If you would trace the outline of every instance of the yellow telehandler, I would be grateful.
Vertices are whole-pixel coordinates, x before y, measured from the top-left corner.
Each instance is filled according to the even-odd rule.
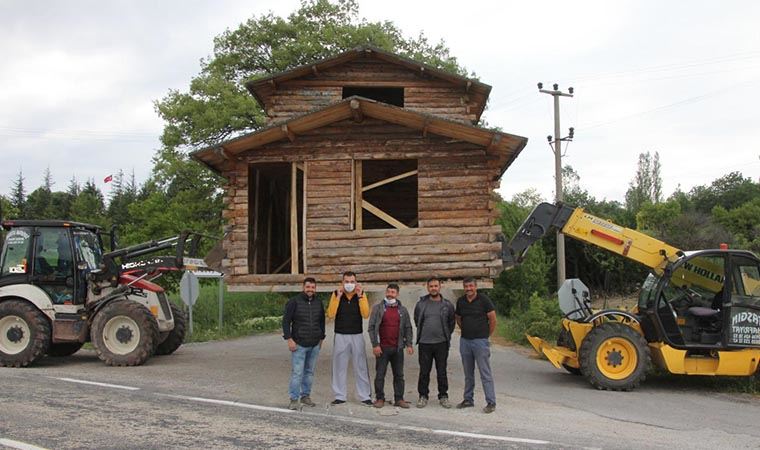
[[[760,359],[760,259],[750,251],[728,249],[724,244],[713,250],[683,251],[647,235],[589,214],[582,209],[560,204],[541,203],[532,212],[503,251],[505,268],[521,262],[530,245],[554,228],[573,238],[594,245],[643,264],[651,271],[643,283],[636,308],[631,311],[609,309],[593,312],[586,296],[576,296],[573,307],[563,306],[562,328],[556,346],[535,336],[527,336],[532,346],[555,366],[584,376],[595,388],[626,391],[634,389],[642,382],[651,363],[673,374],[701,375],[751,376],[757,373]]]

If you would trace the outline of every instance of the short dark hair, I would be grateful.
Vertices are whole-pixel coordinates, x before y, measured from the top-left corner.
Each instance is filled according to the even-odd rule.
[[[391,283],[387,285],[387,289],[393,289],[397,291],[395,292],[399,292],[400,290],[399,285],[395,283]]]
[[[316,285],[316,279],[313,277],[305,277],[303,281],[303,285],[305,285],[307,283],[312,283]]]
[[[473,284],[477,285],[477,282],[474,277],[465,277],[463,280],[463,284],[473,283]]]
[[[437,276],[432,276],[427,279],[426,283],[428,286],[431,282],[436,281],[438,281],[440,285],[441,281]]]
[[[342,278],[349,277],[351,276],[356,277],[356,273],[352,271],[346,271],[342,273]]]

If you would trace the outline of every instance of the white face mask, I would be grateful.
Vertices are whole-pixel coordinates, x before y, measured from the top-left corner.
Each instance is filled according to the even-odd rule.
[[[353,292],[356,286],[355,283],[344,283],[343,287],[345,292]]]
[[[394,298],[395,299],[390,299],[386,297],[384,300],[389,304],[391,305],[395,304],[397,300]]]

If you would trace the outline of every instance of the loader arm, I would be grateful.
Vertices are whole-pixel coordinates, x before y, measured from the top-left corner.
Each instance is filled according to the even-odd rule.
[[[675,260],[684,254],[680,250],[664,242],[632,229],[620,226],[609,221],[587,213],[581,208],[575,208],[562,204],[542,203],[536,206],[517,231],[512,240],[502,249],[502,258],[505,268],[521,263],[529,247],[552,230],[557,230],[570,237],[602,248],[637,262],[661,274],[667,264]]]

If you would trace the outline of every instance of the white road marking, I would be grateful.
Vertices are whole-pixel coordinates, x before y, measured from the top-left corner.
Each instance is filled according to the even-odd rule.
[[[464,437],[469,437],[479,439],[494,440],[510,442],[546,445],[551,443],[548,441],[531,439],[492,435],[473,433],[453,431],[449,430],[432,430],[432,432],[439,434],[443,434]]]
[[[197,402],[222,405],[250,409],[265,411],[287,413],[294,413],[296,411],[283,408],[271,407],[251,404],[239,402],[195,397],[157,393],[157,395],[172,398]]]
[[[441,434],[479,439],[518,443],[541,445],[547,445],[552,444],[550,441],[495,435],[482,434],[436,429],[422,427],[398,425],[393,423],[383,422],[367,419],[333,415],[327,415],[315,412],[302,411],[301,414],[305,415],[325,417],[326,416],[336,420],[370,426],[390,427],[404,429],[410,431]],[[240,402],[214,399],[157,393],[156,395],[177,399],[204,403],[258,410],[274,412],[293,413],[298,411],[281,408],[264,406]]]
[[[45,448],[26,443],[18,441],[8,439],[0,438],[0,446],[3,446],[15,449],[24,450],[46,450]]]
[[[66,378],[50,377],[52,378],[63,381],[74,383],[104,387],[134,391],[140,390],[140,388],[128,386],[97,382],[81,380],[76,379]]]

